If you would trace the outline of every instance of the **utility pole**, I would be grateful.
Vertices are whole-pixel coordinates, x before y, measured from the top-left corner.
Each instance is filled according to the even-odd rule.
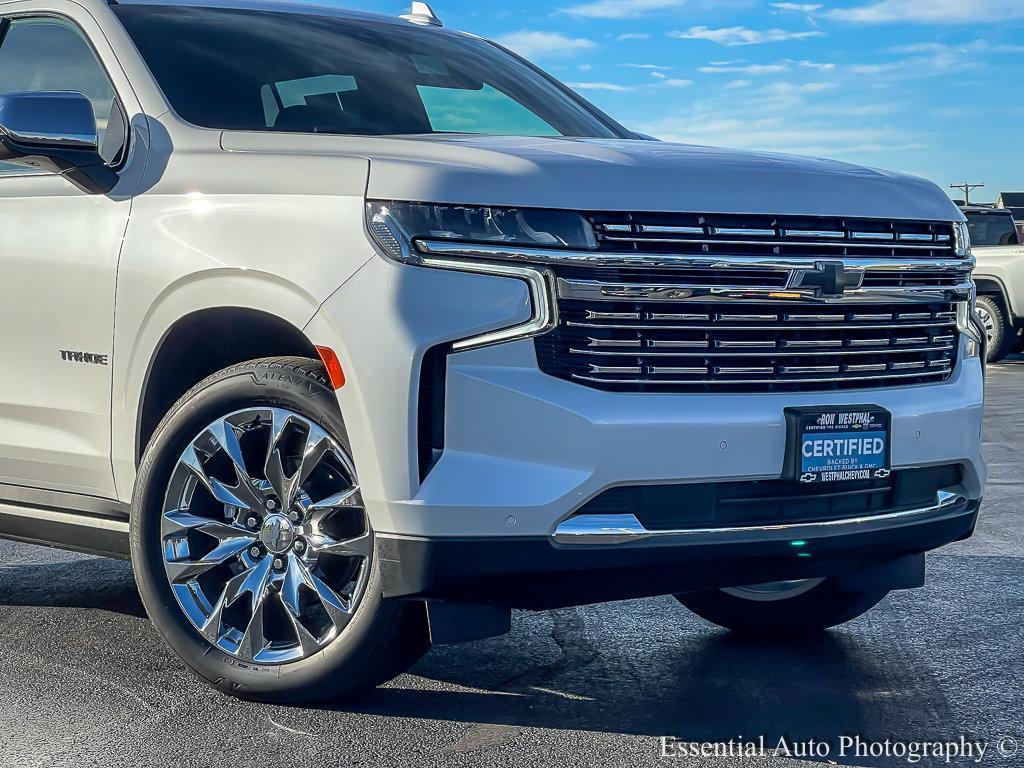
[[[986,185],[982,184],[971,184],[967,182],[959,185],[954,184],[949,187],[953,189],[963,190],[964,194],[965,205],[970,205],[970,196],[971,192],[977,189],[982,188]]]

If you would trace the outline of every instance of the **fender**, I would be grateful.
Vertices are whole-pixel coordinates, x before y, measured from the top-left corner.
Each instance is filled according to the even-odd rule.
[[[130,501],[135,475],[137,437],[141,405],[152,365],[168,333],[181,320],[194,313],[214,309],[255,309],[278,318],[298,329],[302,328],[314,317],[319,305],[317,299],[297,286],[273,274],[233,269],[221,269],[185,277],[167,288],[150,308],[135,333],[115,334],[112,409],[112,458],[118,497]]]

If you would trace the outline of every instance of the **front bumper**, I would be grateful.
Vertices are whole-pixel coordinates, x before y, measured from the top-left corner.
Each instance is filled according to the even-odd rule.
[[[600,573],[635,586],[622,597],[682,590],[700,581],[697,569],[742,575],[736,583],[786,578],[822,567],[843,568],[882,553],[924,552],[970,533],[986,477],[980,447],[984,378],[978,359],[962,359],[951,379],[941,384],[861,391],[746,395],[724,394],[635,394],[598,391],[549,376],[540,371],[531,339],[452,354],[447,358],[444,452],[421,484],[417,448],[420,365],[433,347],[529,320],[531,313],[529,290],[521,280],[398,265],[375,258],[328,301],[306,331],[314,342],[337,349],[350,383],[339,393],[372,525],[386,549],[387,584],[390,594],[437,596],[463,593],[463,580],[476,580],[484,592],[502,591],[498,583],[514,575],[520,589],[525,579],[579,581],[581,594],[597,595]],[[822,536],[828,546],[818,558],[788,558],[784,543],[762,540],[694,545],[574,548],[570,553],[553,543],[553,533],[581,506],[611,487],[636,484],[665,484],[772,479],[782,475],[786,442],[785,407],[869,403],[891,411],[893,468],[959,464],[964,471],[960,493],[970,508],[951,518],[881,531],[832,531]]]
[[[630,545],[559,546],[553,538],[441,538],[381,537],[379,552],[385,596],[496,605],[504,607],[536,610],[803,578],[840,577],[907,556],[920,554],[972,535],[981,503],[958,496],[954,502],[896,522],[803,530],[796,548],[793,537],[751,532],[682,536],[652,537]]]

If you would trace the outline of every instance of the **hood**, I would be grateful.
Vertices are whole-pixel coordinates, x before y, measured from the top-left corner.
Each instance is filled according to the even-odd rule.
[[[371,163],[367,196],[372,199],[603,211],[688,212],[859,217],[948,221],[962,221],[962,213],[939,187],[924,179],[822,159],[648,141],[510,137],[444,136],[390,138],[260,133],[225,133],[221,141],[226,150],[359,155]]]

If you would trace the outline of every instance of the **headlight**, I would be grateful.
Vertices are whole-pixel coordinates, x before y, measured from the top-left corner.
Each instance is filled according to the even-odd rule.
[[[966,222],[954,222],[954,236],[957,255],[966,257],[970,255],[971,251],[970,233],[968,223]]]
[[[596,249],[597,244],[593,229],[587,220],[577,213],[537,209],[509,208],[371,201],[367,203],[367,228],[377,243],[389,256],[400,261],[415,262],[420,260],[413,245],[416,239],[448,240],[471,243],[519,245],[529,247],[570,248],[580,250]]]

